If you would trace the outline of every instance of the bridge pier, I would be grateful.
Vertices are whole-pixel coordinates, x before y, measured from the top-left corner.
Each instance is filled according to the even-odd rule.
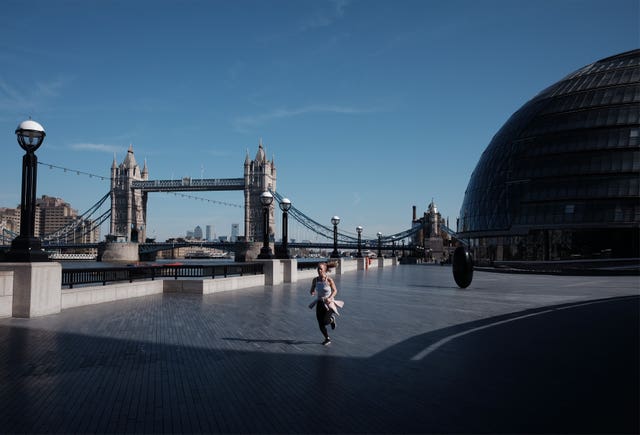
[[[130,263],[139,261],[139,250],[138,243],[132,242],[105,242],[105,249],[102,255],[102,262],[119,262]]]
[[[235,262],[244,262],[255,261],[260,253],[261,248],[263,247],[263,243],[253,242],[249,242],[241,241],[235,243],[234,248]],[[274,245],[270,244],[273,253]]]

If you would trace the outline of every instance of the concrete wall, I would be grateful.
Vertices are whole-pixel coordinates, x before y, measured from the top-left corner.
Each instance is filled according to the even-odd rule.
[[[263,263],[264,281],[264,285],[268,285],[270,286],[277,285],[282,283],[284,279],[283,273],[284,269],[283,265],[280,260],[259,260],[261,259],[255,261]]]
[[[274,260],[265,262],[265,274],[227,277],[227,278],[175,280],[174,279],[137,281],[87,287],[81,287],[73,289],[62,289],[61,308],[65,309],[80,306],[163,293],[181,293],[208,294],[225,291],[236,290],[253,287],[274,285],[284,282],[290,282],[283,279],[286,274],[286,261]],[[358,264],[364,262],[351,259],[341,259],[338,266],[334,271],[334,275],[358,270]],[[317,277],[317,272],[314,268],[304,270],[298,270],[290,275],[290,280],[294,275],[296,281],[308,280],[310,288],[312,278]],[[378,267],[396,265],[396,259],[388,258],[372,262],[369,267]],[[0,274],[0,292],[3,281],[3,275]],[[296,263],[290,262],[288,267],[292,267]]]
[[[62,290],[61,303],[63,309],[118,300],[145,296],[167,292],[206,294],[224,291],[240,289],[257,286],[263,286],[265,279],[264,275],[250,275],[234,277],[209,279],[179,280],[168,279],[164,280],[152,280],[128,282],[105,285],[82,287]]]
[[[279,261],[281,262],[283,273],[283,282],[288,283],[297,282],[298,278],[297,259],[283,259]]]
[[[346,259],[342,258],[338,261],[338,265],[336,268],[336,274],[342,274],[346,272],[349,272],[358,270],[358,261],[355,259]]]
[[[297,276],[298,281],[305,280],[309,280],[309,287],[311,284],[311,280],[317,276],[317,271],[314,269],[307,269],[303,270],[299,270]]]
[[[383,258],[378,257],[380,258],[377,258],[378,263],[378,267],[395,266],[397,265],[397,257]],[[372,266],[374,266],[373,263]]]
[[[164,292],[192,293],[201,294],[209,294],[219,292],[246,288],[265,285],[265,279],[264,275],[249,275],[245,276],[198,280],[164,280]]]
[[[54,262],[22,262],[18,263],[0,263],[0,271],[13,271],[12,317],[27,318],[59,313],[61,308],[60,284],[62,280],[62,271],[60,263]]]
[[[0,317],[9,317],[12,315],[13,293],[13,271],[0,271]]]
[[[153,281],[143,281],[118,283],[102,286],[83,287],[71,289],[63,289],[61,299],[61,308],[63,309],[112,301],[163,293],[164,280],[155,280]]]

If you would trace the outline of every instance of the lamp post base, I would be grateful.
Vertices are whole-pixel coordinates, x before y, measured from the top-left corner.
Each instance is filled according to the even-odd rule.
[[[339,255],[338,251],[335,250],[331,253],[330,258],[340,258],[340,253]]]
[[[32,237],[17,236],[13,241],[10,249],[5,256],[5,262],[46,262],[50,261],[46,252],[42,249],[40,240]]]
[[[272,259],[273,257],[270,247],[262,247],[260,251],[260,253],[257,258],[260,259]]]
[[[289,250],[290,249],[280,246],[276,246],[275,251],[275,258],[280,259],[290,259],[291,257]]]

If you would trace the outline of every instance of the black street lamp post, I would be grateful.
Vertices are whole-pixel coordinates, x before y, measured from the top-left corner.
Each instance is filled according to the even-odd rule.
[[[291,201],[287,198],[283,198],[279,205],[279,206],[283,213],[282,216],[282,239],[283,243],[282,248],[281,258],[286,259],[290,258],[288,247],[288,211],[291,207]]]
[[[357,225],[356,230],[358,237],[357,242],[358,246],[357,257],[360,258],[362,257],[361,242],[361,234],[363,230],[362,226],[358,226]]]
[[[338,216],[334,216],[331,218],[331,222],[333,226],[333,251],[330,256],[330,258],[339,258],[339,253],[337,249],[337,227],[340,221],[340,219]]]
[[[394,257],[396,256],[395,245],[396,236],[392,236],[392,256]]]
[[[40,262],[49,261],[47,254],[42,249],[40,240],[35,237],[36,190],[37,180],[37,157],[34,153],[42,144],[46,135],[44,128],[38,123],[30,119],[21,123],[15,131],[19,145],[26,152],[23,158],[22,171],[20,235],[13,240],[11,248],[6,257],[8,261],[19,262]]]
[[[378,239],[378,258],[382,258],[381,245],[381,243],[382,233],[380,232],[377,233]]]
[[[270,206],[273,200],[273,197],[271,193],[266,191],[261,194],[260,199],[263,206],[263,246],[259,255],[258,256],[259,259],[270,259],[273,257],[271,249],[269,245],[269,218]]]

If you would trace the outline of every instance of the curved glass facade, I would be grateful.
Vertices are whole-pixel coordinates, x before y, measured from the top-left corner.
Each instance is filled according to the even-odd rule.
[[[484,152],[471,176],[460,213],[458,230],[462,238],[468,239],[479,263],[498,260],[552,260],[607,257],[618,258],[640,257],[640,50],[634,50],[604,59],[582,68],[541,92],[512,115],[494,137]]]

